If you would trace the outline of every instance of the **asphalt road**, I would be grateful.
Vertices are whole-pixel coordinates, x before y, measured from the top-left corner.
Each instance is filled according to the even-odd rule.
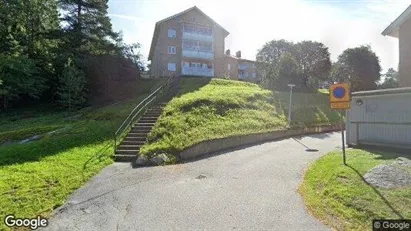
[[[327,230],[329,229],[307,213],[297,189],[302,180],[303,172],[309,163],[327,152],[341,147],[340,133],[328,133],[266,143],[233,151],[229,151],[221,154],[187,163],[163,167],[131,168],[129,164],[114,164],[106,168],[86,185],[75,192],[66,204],[57,210],[49,222],[49,226],[43,230],[166,230],[190,230],[194,229],[221,230],[235,229],[250,230]],[[320,150],[317,152],[305,152],[307,147]]]

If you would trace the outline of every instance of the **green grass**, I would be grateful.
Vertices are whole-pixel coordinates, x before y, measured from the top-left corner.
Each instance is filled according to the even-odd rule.
[[[219,79],[192,79],[181,79],[181,90],[179,95],[167,104],[162,115],[149,135],[149,142],[141,148],[141,153],[150,156],[154,154],[165,153],[175,155],[186,148],[202,141],[238,135],[266,132],[282,129],[286,129],[288,123],[287,119],[289,98],[289,92],[272,92],[261,88],[255,84],[244,82]],[[341,121],[340,115],[328,107],[328,97],[321,94],[312,94],[294,93],[293,98],[293,115],[295,127],[332,124]]]
[[[371,223],[373,219],[400,219],[401,216],[406,219],[411,219],[411,187],[399,189],[384,189],[376,188],[366,184],[362,177],[372,168],[379,164],[388,163],[392,162],[395,158],[402,155],[391,153],[386,153],[378,151],[368,151],[357,149],[347,150],[347,162],[349,166],[342,166],[342,156],[341,152],[333,152],[326,155],[314,163],[307,171],[299,190],[305,201],[307,208],[318,218],[335,229],[340,230],[372,230]],[[411,158],[410,154],[405,157]]]
[[[0,125],[3,131],[0,135],[0,140],[20,140],[36,134],[43,133],[61,128],[60,132],[28,144],[12,144],[0,146],[0,219],[3,220],[7,214],[14,214],[18,217],[34,217],[38,215],[49,216],[53,209],[63,204],[69,195],[76,189],[80,187],[104,167],[112,162],[113,148],[113,134],[130,112],[147,94],[142,94],[133,99],[124,101],[113,105],[97,108],[87,108],[73,113],[55,112],[51,110],[37,111],[33,109],[26,109],[24,114],[18,110],[8,112],[0,117]],[[159,81],[148,81],[147,86],[152,87],[158,86]],[[0,222],[0,231],[7,228]],[[76,114],[81,116],[75,118]]]

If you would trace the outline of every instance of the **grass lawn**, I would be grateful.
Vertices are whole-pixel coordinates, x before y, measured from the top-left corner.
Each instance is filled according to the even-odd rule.
[[[112,105],[98,108],[86,108],[72,113],[58,112],[45,108],[22,109],[7,112],[0,116],[0,144],[7,140],[17,140],[24,139],[36,134],[43,134],[49,131],[60,129],[58,133],[47,136],[35,142],[24,144],[15,143],[0,146],[0,230],[6,229],[3,222],[4,217],[8,214],[14,214],[19,218],[34,217],[38,215],[49,216],[53,209],[63,204],[69,195],[76,189],[80,187],[105,166],[112,163],[113,147],[113,134],[130,112],[149,92],[151,88],[158,86],[158,81],[145,81],[145,87],[149,90],[135,98]]]
[[[150,156],[155,154],[164,153],[174,155],[186,148],[202,141],[231,136],[272,131],[286,128],[288,123],[287,118],[288,114],[289,92],[273,92],[260,88],[257,84],[220,79],[192,79],[181,79],[181,89],[179,95],[167,104],[162,115],[149,135],[149,142],[141,148],[141,153]],[[318,93],[311,94],[293,93],[293,126],[327,125],[341,121],[340,114],[330,109],[328,105],[328,97]]]
[[[372,230],[371,224],[373,219],[399,219],[402,217],[405,219],[411,219],[411,187],[399,189],[384,189],[373,187],[365,183],[362,177],[372,168],[380,164],[389,163],[399,156],[411,157],[410,155],[403,155],[392,153],[386,153],[379,151],[368,151],[357,149],[349,149],[347,152],[347,166],[342,166],[342,153],[337,151],[327,154],[314,163],[307,171],[303,182],[299,190],[305,201],[306,206],[312,214],[328,225],[338,230]]]

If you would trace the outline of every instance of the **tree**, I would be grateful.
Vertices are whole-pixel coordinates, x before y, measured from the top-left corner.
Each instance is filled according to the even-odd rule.
[[[36,67],[34,62],[30,59],[24,56],[17,57],[2,55],[0,55],[0,79],[2,83],[0,86],[0,98],[2,98],[2,105],[4,109],[7,109],[9,103],[17,100],[26,95],[32,98],[38,98],[45,88],[45,80],[39,73]]]
[[[389,68],[387,72],[383,76],[385,77],[383,82],[377,87],[380,89],[397,88],[399,87],[398,74],[398,72],[392,68]]]
[[[288,86],[287,85],[291,83],[296,84],[297,89],[301,87],[301,86],[302,85],[298,84],[300,79],[301,73],[299,68],[298,63],[295,59],[292,54],[288,53],[284,53],[280,58],[279,63],[278,74],[278,79],[276,82],[277,86],[276,89],[279,90],[287,90]]]
[[[292,60],[296,62],[297,67],[295,73],[282,73],[287,76],[293,76],[297,72],[299,76],[294,78],[294,84],[302,85],[299,90],[316,90],[321,82],[328,79],[331,67],[330,55],[327,48],[322,43],[310,41],[304,41],[296,44],[283,40],[274,40],[265,44],[257,53],[257,60],[259,72],[262,77],[262,82],[267,88],[274,89],[281,89],[285,86],[278,86],[278,80],[283,76],[279,76],[281,65],[282,65],[280,61],[283,55],[291,56]],[[291,58],[287,57],[288,61]]]
[[[323,44],[318,42],[308,41],[303,41],[296,44],[296,52],[295,57],[299,66],[301,73],[300,80],[303,88],[308,89],[317,89],[320,82],[327,80],[329,76],[331,68],[330,54],[327,47]]]
[[[64,70],[60,79],[59,80],[58,94],[59,98],[58,102],[63,108],[67,108],[70,110],[76,107],[81,106],[85,103],[86,99],[86,79],[84,73],[75,66],[71,58],[69,58],[66,63]]]
[[[131,61],[135,66],[135,67],[141,71],[144,71],[144,65],[142,59],[141,60],[142,55],[140,52],[141,44],[137,43],[133,43],[129,45],[124,43],[121,43],[119,46],[121,50],[121,56]]]
[[[113,33],[111,22],[107,14],[108,4],[108,0],[59,0],[59,5],[64,14],[62,21],[64,25],[63,29],[65,46],[64,47],[69,50],[77,57],[83,57],[83,54],[91,54],[95,55],[102,54],[112,54],[117,51],[115,44],[119,38],[119,34],[114,32]]]
[[[258,52],[256,57],[257,65],[260,74],[262,79],[262,84],[266,87],[270,89],[275,89],[278,84],[276,84],[279,77],[278,75],[279,71],[278,71],[280,63],[281,56],[286,53],[292,54],[296,52],[294,52],[294,44],[285,40],[273,40],[266,43]]]
[[[370,46],[361,46],[359,47],[346,49],[338,58],[338,62],[334,65],[332,73],[332,77],[335,81],[342,82],[349,82],[353,91],[370,90],[376,89],[377,85],[376,82],[380,81],[380,73],[381,69],[379,59],[376,54],[372,51]]]

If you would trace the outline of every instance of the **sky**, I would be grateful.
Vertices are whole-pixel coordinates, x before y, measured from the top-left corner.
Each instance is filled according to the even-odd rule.
[[[398,50],[398,39],[381,35],[382,31],[392,22],[410,5],[411,1],[399,0],[325,0],[321,1],[297,0],[254,0],[250,1],[232,0],[110,0],[108,10],[114,30],[122,31],[125,42],[130,43],[139,42],[142,46],[141,51],[146,61],[147,59],[156,22],[192,7],[196,6],[231,33],[225,40],[225,48],[235,52],[241,49],[242,57],[254,60],[258,50],[267,42],[273,40],[284,39],[295,42],[310,40],[321,42],[327,46],[331,55],[331,60],[336,61],[338,57],[345,49],[363,45],[370,45],[372,49],[380,59],[380,63],[384,73],[390,66],[397,70],[399,57]]]

